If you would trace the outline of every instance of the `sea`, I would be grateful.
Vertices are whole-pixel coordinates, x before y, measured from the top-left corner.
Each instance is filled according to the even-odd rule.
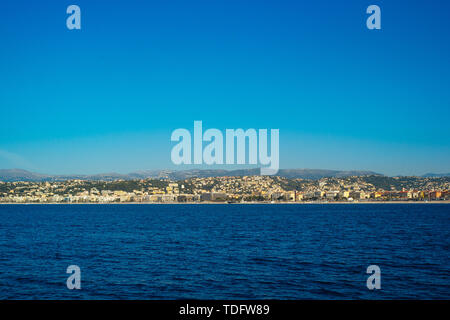
[[[275,299],[450,299],[450,204],[394,204],[84,204],[60,204],[0,205],[0,299]],[[68,289],[67,280],[72,274],[67,272],[68,266],[79,266],[80,289]],[[378,265],[380,289],[369,289],[366,282],[373,273],[367,273],[368,266]]]

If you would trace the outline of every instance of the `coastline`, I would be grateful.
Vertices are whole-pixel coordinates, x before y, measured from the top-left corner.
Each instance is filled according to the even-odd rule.
[[[379,204],[450,204],[450,200],[435,200],[431,201],[375,201],[353,202],[345,202],[341,201],[329,202],[292,202],[240,202],[236,203],[218,202],[209,202],[205,201],[201,202],[113,202],[97,203],[93,202],[77,203],[68,203],[54,202],[40,203],[35,202],[27,203],[19,203],[15,202],[7,203],[0,203],[0,205],[131,205],[129,204],[136,205],[278,205],[282,204],[295,205],[328,205],[332,204],[349,205]]]

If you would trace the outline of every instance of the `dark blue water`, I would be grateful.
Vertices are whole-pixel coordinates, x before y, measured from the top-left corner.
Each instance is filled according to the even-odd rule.
[[[216,299],[388,299],[395,298],[450,299],[450,204],[393,204],[327,205],[0,205],[0,299],[7,299]],[[381,290],[368,290],[366,286],[366,267],[376,263],[381,269]],[[81,290],[68,290],[66,286],[66,267],[73,264],[81,267]]]

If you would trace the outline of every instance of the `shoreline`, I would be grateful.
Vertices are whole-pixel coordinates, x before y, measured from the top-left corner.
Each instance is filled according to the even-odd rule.
[[[8,203],[0,203],[0,205],[131,205],[129,204],[136,205],[278,205],[282,204],[295,205],[328,205],[332,204],[349,205],[379,204],[450,204],[450,200],[435,200],[431,201],[374,201],[352,202],[334,201],[336,202],[264,202],[240,202],[236,203],[218,202],[154,202],[114,202],[96,203],[92,202],[80,203],[63,203],[59,202],[37,203],[32,202],[28,203],[18,203],[14,202]]]

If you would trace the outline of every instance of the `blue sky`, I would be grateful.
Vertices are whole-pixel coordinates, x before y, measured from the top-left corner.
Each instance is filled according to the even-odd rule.
[[[448,25],[449,1],[263,1],[259,0],[151,1],[38,1],[8,0],[1,3],[0,18],[0,168],[22,168],[45,173],[73,173],[128,172],[145,169],[179,168],[170,161],[171,132],[179,127],[192,130],[194,120],[202,120],[204,128],[257,128],[280,129],[280,167],[286,168],[367,169],[390,175],[403,175],[450,171],[450,29]],[[372,4],[380,5],[382,15],[382,30],[366,29],[366,7]],[[81,8],[82,30],[67,30],[66,25],[66,7],[75,3]]]

